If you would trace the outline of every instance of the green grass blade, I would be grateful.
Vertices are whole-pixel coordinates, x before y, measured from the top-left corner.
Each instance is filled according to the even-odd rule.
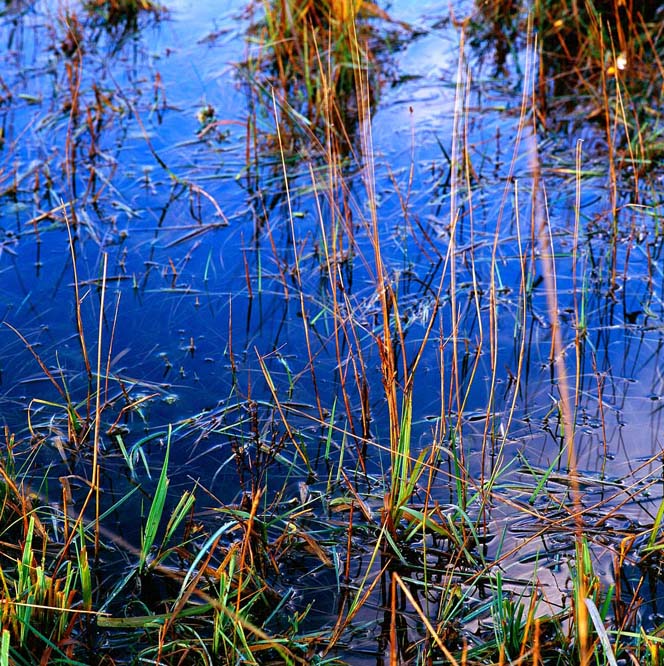
[[[167,525],[164,539],[164,543],[167,543],[189,512],[195,501],[194,495],[188,491],[185,491],[181,497],[177,505],[173,511]]]
[[[161,520],[166,500],[169,481],[167,474],[168,469],[171,434],[171,427],[169,426],[167,439],[165,456],[160,476],[145,527],[142,538],[139,566],[141,572],[144,568],[151,549],[154,544]]]
[[[89,611],[92,607],[92,587],[91,574],[85,541],[85,534],[82,521],[79,524],[79,539],[80,543],[77,549],[77,561],[84,609]]]
[[[180,593],[178,597],[178,601],[182,596],[190,580],[195,573],[198,564],[206,555],[209,549],[221,535],[236,525],[235,521],[231,521],[224,524],[209,537],[205,543],[200,549],[199,552],[192,562],[182,582]]]
[[[645,550],[647,551],[651,550],[656,549],[656,541],[659,533],[660,527],[664,518],[664,499],[660,503],[653,525],[651,531],[647,546]]]
[[[10,632],[6,629],[2,629],[2,636],[0,640],[0,666],[9,666],[9,658],[10,636]]]

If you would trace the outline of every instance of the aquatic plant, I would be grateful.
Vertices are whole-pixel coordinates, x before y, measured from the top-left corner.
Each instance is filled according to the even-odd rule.
[[[26,486],[17,468],[21,454],[12,436],[5,431],[4,453],[0,462],[0,540],[3,545],[3,558],[0,564],[0,585],[2,589],[2,603],[0,607],[0,623],[3,635],[4,663],[58,663],[73,663],[79,637],[91,618],[91,579],[85,535],[81,531],[72,535],[73,547],[76,553],[72,561],[62,562],[54,549],[63,523],[60,511],[43,503],[41,499]]]
[[[659,84],[664,73],[661,55],[664,51],[661,30],[661,8],[651,3],[589,1],[584,3],[552,2],[541,0],[535,3],[533,12],[535,24],[539,31],[543,76],[540,91],[542,121],[557,122],[557,108],[563,108],[569,103],[571,94],[581,98],[587,109],[586,118],[596,120],[605,130],[608,153],[615,169],[628,168],[640,174],[647,174],[660,150],[660,135],[662,90]]]
[[[590,173],[579,145],[571,163],[552,171],[538,151],[543,122],[532,84],[537,66],[534,44],[528,40],[512,161],[488,176],[478,168],[472,136],[472,89],[461,32],[451,135],[440,144],[444,159],[426,169],[436,187],[435,214],[423,214],[412,190],[417,165],[414,132],[408,165],[400,174],[382,163],[373,145],[371,76],[359,28],[369,3],[302,3],[267,7],[281,24],[259,38],[260,49],[287,48],[278,59],[254,61],[254,114],[247,122],[246,169],[273,179],[250,193],[230,232],[195,263],[198,236],[218,227],[198,210],[205,201],[223,218],[201,187],[192,145],[216,151],[194,127],[183,147],[186,179],[166,165],[131,101],[117,110],[103,91],[84,113],[75,104],[86,50],[60,49],[69,61],[70,141],[78,141],[77,120],[120,116],[130,110],[150,158],[164,171],[169,203],[183,196],[195,222],[167,225],[163,216],[143,238],[150,251],[133,262],[119,251],[114,280],[127,280],[136,303],[127,321],[117,300],[111,316],[107,252],[123,240],[88,222],[86,203],[103,206],[112,182],[69,203],[80,216],[72,220],[65,284],[56,314],[69,306],[72,345],[40,346],[40,330],[11,321],[12,340],[37,373],[35,396],[21,399],[28,423],[6,433],[0,475],[3,598],[0,664],[103,660],[140,663],[353,664],[359,655],[392,664],[571,664],[662,663],[660,629],[642,590],[659,579],[664,503],[647,495],[661,487],[661,446],[617,480],[610,475],[610,413],[621,411],[610,391],[629,376],[610,364],[609,334],[619,328],[630,341],[652,335],[661,312],[659,259],[664,244],[606,243],[585,218],[582,197]],[[641,326],[618,285],[631,251],[644,254],[643,311],[651,309],[649,327]],[[137,350],[138,321],[157,325],[147,299],[167,301],[168,339],[158,352]],[[570,227],[556,227],[548,195],[561,172],[571,185]],[[185,361],[203,353],[227,383],[208,393]],[[241,275],[218,289],[213,283],[216,251],[238,261]],[[187,386],[206,400],[202,411],[170,412]],[[221,313],[212,332],[201,325],[203,299]],[[304,63],[294,81],[283,73],[304,51],[317,55]],[[298,89],[317,122],[286,103]],[[268,95],[264,85],[271,62],[283,87]],[[255,140],[259,121],[268,117],[272,144]],[[69,144],[67,185],[82,155]],[[141,176],[150,206],[160,178]],[[217,122],[214,107],[206,103],[197,125]],[[345,57],[349,79],[341,86],[335,68]],[[490,207],[488,228],[474,219],[484,205]],[[95,254],[85,254],[84,232],[94,238]],[[389,184],[379,191],[377,172],[389,172]],[[397,213],[386,214],[386,196],[394,197]],[[346,51],[327,55],[337,36]],[[252,308],[260,311],[262,330],[255,331]],[[93,153],[103,144],[96,133],[89,145]],[[131,332],[115,352],[121,328]],[[243,340],[237,315],[247,316]],[[158,356],[154,364],[141,365],[144,355]],[[146,289],[149,270],[160,275]]]
[[[308,134],[304,127],[310,127],[317,142],[325,141],[325,135],[331,131],[341,152],[346,155],[351,148],[358,120],[359,105],[363,104],[358,95],[369,95],[370,109],[378,99],[390,51],[399,43],[399,33],[408,34],[409,26],[392,22],[388,14],[367,0],[335,0],[328,2],[316,2],[312,0],[290,0],[286,2],[266,0],[260,6],[263,11],[252,8],[256,13],[252,28],[253,45],[239,71],[249,86],[249,94],[262,98],[259,106],[270,108],[273,93],[280,108],[280,126],[282,147],[292,154]],[[362,94],[355,88],[359,69],[366,83]],[[275,148],[276,140],[270,144]]]
[[[164,11],[163,6],[152,0],[85,0],[84,6],[88,13],[100,20],[109,27],[123,26],[125,28],[133,28],[137,27],[139,16],[143,14],[156,16]]]

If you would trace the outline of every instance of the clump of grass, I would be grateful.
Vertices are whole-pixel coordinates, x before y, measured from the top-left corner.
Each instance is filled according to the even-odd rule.
[[[157,17],[165,11],[163,6],[152,0],[86,0],[85,8],[88,13],[111,28],[122,27],[126,29],[133,29],[137,27],[140,16],[145,15]]]
[[[271,90],[275,89],[278,102],[285,112],[281,120],[282,146],[291,149],[300,144],[304,126],[310,127],[319,141],[331,130],[340,146],[349,147],[358,119],[357,74],[360,69],[367,86],[362,93],[375,102],[381,88],[387,52],[398,40],[396,30],[386,31],[385,26],[391,24],[389,16],[376,5],[366,0],[332,0],[325,2],[310,0],[263,0],[262,13],[255,21],[252,30],[256,48],[241,68],[254,94],[258,94],[269,109]],[[398,30],[407,30],[408,26],[398,25]]]
[[[203,520],[195,514],[195,492],[186,490],[172,508],[168,509],[170,431],[164,460],[141,532],[140,545],[133,545],[105,528],[105,518],[122,509],[126,522],[142,521],[122,508],[133,490],[95,519],[72,511],[82,503],[75,497],[60,504],[52,499],[48,503],[27,489],[31,470],[16,471],[17,444],[8,434],[6,459],[0,462],[0,541],[4,547],[0,566],[0,625],[11,663],[31,664],[56,662],[66,664],[88,663],[92,653],[109,660],[153,659],[161,663],[218,663],[262,664],[268,658],[286,664],[306,664],[305,656],[318,638],[299,636],[298,627],[308,609],[293,611],[267,581],[280,559],[295,556],[303,543],[329,567],[326,553],[299,525],[301,509],[288,504],[263,503],[261,492],[238,506],[219,506],[220,521]],[[121,552],[124,563],[106,561],[109,552]],[[102,558],[90,556],[97,533]],[[112,640],[102,646],[97,628]],[[47,488],[48,479],[36,477],[33,481]]]
[[[289,0],[285,2],[264,2],[264,19],[262,41],[271,53],[273,62],[260,64],[262,69],[269,67],[289,100],[306,102],[300,107],[311,121],[323,111],[322,87],[320,83],[321,69],[327,68],[327,87],[346,99],[354,92],[354,82],[352,49],[363,46],[355,34],[355,21],[361,2],[316,3],[311,0]],[[362,56],[366,59],[370,56],[365,49]]]
[[[169,482],[168,467],[170,443],[167,450],[148,515],[143,528],[140,547],[133,552],[134,565],[102,599],[102,608],[110,613],[98,618],[98,625],[123,637],[139,659],[175,660],[211,658],[226,663],[260,663],[253,653],[275,654],[286,663],[296,663],[291,636],[284,632],[272,638],[266,625],[280,599],[263,577],[264,568],[258,561],[268,561],[270,544],[261,526],[265,521],[282,519],[262,514],[261,493],[257,494],[248,506],[226,506],[219,509],[222,519],[212,530],[194,517],[194,493],[186,491],[168,515],[165,511]]]
[[[533,12],[535,25],[539,32],[541,53],[540,117],[543,121],[550,113],[555,123],[572,108],[577,108],[580,97],[586,109],[585,119],[594,118],[605,128],[610,155],[616,150],[618,159],[638,172],[647,172],[661,153],[661,114],[664,43],[664,15],[657,3],[617,2],[598,0],[577,3],[566,0],[537,0]]]
[[[47,663],[51,660],[71,664],[79,645],[78,640],[86,625],[91,608],[91,576],[83,532],[74,535],[76,555],[72,561],[64,562],[60,560],[55,544],[61,535],[52,535],[49,525],[62,525],[58,511],[43,504],[37,496],[30,492],[18,476],[14,460],[15,443],[13,437],[6,433],[6,452],[0,463],[0,539],[3,555],[0,561],[0,588],[3,592],[0,607],[0,622],[7,655],[16,663]]]
[[[630,167],[628,173],[645,174],[655,165],[662,153],[662,78],[664,74],[664,14],[657,3],[617,2],[610,0],[538,0],[531,4],[517,0],[495,0],[477,3],[477,11],[469,19],[470,44],[482,55],[492,51],[497,71],[508,74],[510,68],[520,71],[517,53],[523,49],[529,17],[537,31],[540,58],[537,97],[537,119],[548,130],[556,131],[565,124],[593,121],[605,134],[609,156],[617,161],[616,170],[625,165]],[[577,113],[580,105],[584,110],[582,117]],[[512,55],[511,64],[507,64],[508,55]]]
[[[602,0],[589,0],[585,2],[571,2],[567,0],[538,0],[534,6],[535,25],[541,32],[543,57],[547,75],[552,77],[558,91],[565,82],[580,86],[588,92],[601,93],[603,77],[621,77],[624,84],[634,91],[638,85],[642,94],[657,94],[655,83],[662,70],[657,55],[662,50],[660,24],[664,18],[656,3],[617,2]]]
[[[35,536],[35,519],[33,515],[29,520],[28,529],[24,537],[23,552],[13,572],[0,568],[0,577],[6,600],[2,614],[2,626],[9,630],[10,644],[35,655],[61,654],[71,656],[73,652],[72,632],[80,618],[76,605],[76,577],[71,564],[58,572],[46,573],[45,563],[40,557],[33,541]]]

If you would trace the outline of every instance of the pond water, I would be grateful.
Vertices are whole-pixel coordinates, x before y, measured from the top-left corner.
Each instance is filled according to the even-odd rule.
[[[360,450],[366,447],[367,476],[356,489],[376,512],[383,505],[376,489],[390,466],[388,418],[376,340],[381,328],[364,172],[348,158],[344,203],[336,211],[325,196],[329,175],[314,146],[299,138],[285,165],[289,189],[287,197],[275,128],[275,111],[283,119],[297,103],[256,92],[249,63],[263,49],[251,28],[261,10],[244,2],[167,2],[168,14],[157,21],[142,16],[137,30],[107,29],[73,4],[44,2],[7,2],[0,20],[0,213],[0,413],[7,428],[21,441],[32,440],[38,465],[52,467],[51,476],[86,477],[90,455],[69,445],[66,399],[84,416],[95,375],[101,300],[103,445],[102,477],[108,506],[137,482],[149,493],[160,468],[167,425],[174,425],[170,470],[174,498],[196,481],[221,503],[238,503],[249,484],[236,465],[237,447],[284,446],[283,452],[263,481],[286,500],[301,491],[329,493],[341,451],[350,477],[360,468]],[[555,255],[557,310],[577,422],[576,445],[589,531],[600,543],[607,513],[617,534],[651,525],[662,497],[663,289],[657,164],[637,182],[628,164],[614,185],[602,126],[577,111],[550,118],[547,130],[519,112],[533,89],[534,53],[523,38],[502,67],[494,57],[496,45],[472,23],[464,39],[445,2],[400,2],[388,7],[396,47],[385,58],[371,118],[373,165],[381,254],[398,303],[406,357],[412,362],[432,315],[435,321],[414,379],[412,440],[416,451],[440,442],[442,471],[427,490],[443,506],[458,500],[448,448],[451,429],[461,438],[469,477],[478,489],[499,469],[487,515],[487,561],[518,547],[503,567],[510,578],[531,577],[534,558],[539,552],[554,607],[566,582],[554,574],[570,545],[570,534],[561,530],[531,541],[542,525],[515,506],[527,501],[546,469],[554,470],[535,505],[570,504],[566,454],[562,449],[558,378],[551,362],[552,327],[536,224],[547,216]],[[338,580],[306,565],[283,571],[283,585],[297,590],[295,607],[314,601],[311,628],[334,622]],[[343,244],[334,263],[354,325],[340,346],[323,246],[335,223]],[[378,598],[363,610],[351,663],[374,663],[381,650],[376,618],[384,613]],[[548,207],[539,217],[530,214],[535,145]],[[92,370],[88,376],[77,329],[76,280],[85,340]],[[607,583],[612,580],[611,551],[597,548],[598,567]],[[115,516],[114,530],[134,543],[140,528]],[[145,455],[130,473],[120,446]],[[455,172],[460,146],[468,157],[469,175]],[[472,2],[454,3],[457,18],[475,13]],[[357,577],[369,563],[366,551],[355,561]],[[581,147],[581,178],[575,176],[576,147]],[[317,585],[333,595],[317,601]]]

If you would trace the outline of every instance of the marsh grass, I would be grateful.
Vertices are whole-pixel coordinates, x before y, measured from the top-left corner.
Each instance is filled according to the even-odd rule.
[[[412,32],[410,26],[392,21],[387,13],[374,4],[365,0],[336,0],[328,2],[317,2],[310,0],[291,0],[280,2],[266,1],[251,5],[253,28],[249,54],[240,70],[259,108],[270,108],[275,97],[280,109],[279,119],[281,138],[277,140],[276,133],[266,136],[255,128],[262,152],[286,151],[288,161],[301,150],[315,149],[321,144],[334,149],[335,157],[343,159],[353,151],[361,106],[365,102],[357,97],[356,83],[360,74],[365,82],[362,94],[370,96],[370,108],[375,104],[388,77],[390,55]],[[315,144],[307,148],[313,137]]]
[[[353,404],[352,395],[375,394],[364,373],[365,363],[356,341],[364,335],[376,346],[386,412],[389,447],[370,432],[357,443],[358,469],[365,470],[372,451],[389,456],[381,516],[369,566],[352,598],[342,607],[332,643],[337,642],[380,586],[381,606],[385,608],[384,649],[392,664],[415,658],[404,613],[418,616],[426,627],[425,644],[430,644],[429,659],[438,649],[448,663],[473,663],[492,654],[497,663],[616,663],[607,623],[611,621],[609,609],[614,602],[612,589],[602,591],[591,562],[602,545],[589,546],[585,536],[591,516],[584,502],[578,468],[575,413],[578,404],[587,326],[585,298],[574,300],[576,365],[568,370],[557,299],[556,242],[549,225],[537,154],[532,163],[532,210],[528,234],[541,258],[536,269],[544,275],[552,337],[549,364],[556,379],[555,427],[566,463],[566,508],[560,520],[548,516],[554,505],[549,504],[547,475],[529,479],[529,504],[510,503],[515,510],[545,525],[558,522],[571,547],[569,574],[574,586],[559,613],[546,613],[537,601],[537,593],[529,594],[517,584],[505,593],[499,563],[518,555],[521,545],[508,553],[498,552],[495,560],[485,559],[482,543],[491,533],[490,517],[496,502],[503,501],[500,486],[510,467],[497,464],[479,485],[470,469],[464,444],[465,406],[475,378],[472,362],[463,379],[458,349],[464,322],[457,319],[457,261],[455,245],[456,191],[464,188],[471,169],[462,126],[464,115],[464,80],[461,74],[453,145],[449,247],[432,307],[422,322],[417,344],[407,342],[394,276],[388,267],[373,186],[374,157],[370,131],[370,95],[363,95],[362,69],[356,68],[361,132],[358,159],[365,189],[366,212],[361,225],[366,236],[349,235],[348,254],[369,267],[378,305],[372,328],[353,313],[336,259],[337,233],[321,215],[320,224],[329,283],[329,316],[338,341],[334,348],[349,350],[338,358],[338,368],[361,368],[339,377],[343,405]],[[414,448],[412,438],[413,388],[417,381],[417,364],[435,326],[445,291],[449,290],[452,313],[448,331],[437,339],[441,349],[441,414],[431,446]],[[450,563],[434,615],[439,623],[435,629],[418,600],[407,589],[399,572],[412,555],[415,534],[420,544],[444,542]],[[445,629],[461,621],[463,603],[450,604],[448,594],[467,601],[484,586],[489,585],[495,640],[468,650],[459,647],[460,635]],[[491,306],[486,336],[479,335],[475,363],[481,357],[485,343],[493,360],[498,346],[500,283],[491,281],[489,299]],[[442,515],[431,496],[442,458],[451,460],[451,482],[456,491],[453,510]],[[326,210],[341,210],[347,203],[328,182],[344,183],[343,175],[334,171],[323,185],[311,170],[314,191],[327,198]],[[508,432],[495,439],[492,413],[488,410],[481,451],[501,457]],[[530,301],[528,262],[533,259],[520,245],[521,283],[516,290],[525,316]],[[425,545],[419,567],[408,574],[431,592]],[[625,648],[632,659],[648,659],[647,641],[639,641]],[[492,274],[498,272],[495,249],[501,241],[499,219],[493,243]],[[284,147],[280,139],[288,207],[292,212]],[[530,109],[531,100],[525,92],[522,122],[538,115]],[[525,356],[525,325],[517,334],[515,344]],[[353,507],[362,507],[360,484],[355,483]],[[578,225],[574,242],[574,271],[580,241]],[[296,257],[295,284],[303,291]],[[581,183],[581,162],[577,155],[577,184]],[[515,402],[506,411],[508,430]],[[371,423],[372,415],[362,412],[361,422]],[[498,372],[495,360],[491,368],[494,382]],[[345,417],[350,425],[354,418],[352,408]],[[533,590],[540,588],[535,569]],[[361,399],[362,410],[373,401]],[[440,641],[443,634],[450,643]]]
[[[49,548],[48,524],[58,520],[58,513],[51,508],[43,506],[37,497],[31,497],[16,475],[13,441],[7,441],[7,453],[4,460],[0,462],[2,505],[0,517],[0,539],[2,543],[3,557],[0,563],[0,584],[2,591],[1,621],[3,630],[3,650],[5,663],[47,663],[76,663],[76,638],[87,621],[85,617],[91,610],[89,590],[90,573],[85,554],[85,544],[74,562],[70,561],[60,567]]]
[[[262,229],[276,268],[269,277],[260,264],[245,267],[249,301],[268,290],[299,307],[304,344],[294,359],[277,350],[254,349],[257,373],[245,382],[229,341],[230,404],[158,429],[127,446],[121,425],[150,398],[132,395],[111,369],[113,337],[106,318],[107,264],[102,258],[92,316],[85,317],[72,235],[73,299],[82,381],[72,384],[15,326],[11,326],[57,395],[53,400],[34,399],[25,442],[7,432],[0,472],[3,601],[0,663],[87,663],[93,654],[118,663],[350,664],[364,636],[377,664],[516,664],[661,664],[662,638],[640,618],[640,586],[619,585],[625,568],[661,552],[662,504],[642,529],[613,529],[622,507],[659,482],[649,471],[657,455],[624,484],[579,468],[581,412],[596,406],[605,456],[607,423],[590,322],[591,304],[614,292],[623,255],[613,234],[609,274],[596,279],[584,262],[598,243],[582,230],[583,155],[578,149],[572,173],[576,186],[574,229],[564,257],[549,217],[546,177],[536,145],[541,110],[533,93],[534,47],[529,43],[517,142],[531,130],[529,175],[520,182],[512,163],[493,230],[484,244],[461,242],[462,207],[474,212],[474,171],[468,135],[469,78],[461,39],[444,238],[424,237],[406,202],[407,242],[427,247],[436,260],[419,307],[414,307],[390,251],[392,232],[383,223],[375,172],[381,165],[371,137],[372,89],[368,43],[356,26],[369,3],[267,5],[259,75],[271,63],[281,87],[269,97],[275,130],[272,158],[282,179],[289,251],[276,244],[267,217]],[[232,502],[197,481],[183,489],[172,460],[178,437],[227,437],[231,448],[211,480],[233,468],[241,491]],[[536,309],[548,332],[539,359],[550,378],[548,412],[542,417],[520,411],[532,346],[527,326]],[[302,181],[293,182],[293,122],[318,153],[297,174],[314,197],[316,252],[303,240],[297,208]],[[550,433],[558,451],[543,467],[529,461],[527,448],[514,457],[514,442],[532,423]],[[423,427],[417,405],[427,352],[433,347],[437,377],[434,415]],[[57,437],[61,456],[77,470],[55,481],[35,464],[34,450]],[[118,460],[129,481],[121,497],[105,500],[101,480]],[[498,359],[506,318],[511,326],[516,365],[504,373]],[[518,267],[516,283],[503,285],[501,247],[508,242]],[[132,540],[108,526],[118,522],[140,526]],[[480,380],[484,402],[478,414],[469,409]],[[324,377],[323,355],[335,359],[333,383]],[[614,585],[606,585],[598,572],[609,561]],[[321,599],[331,599],[321,621],[313,617]],[[572,291],[563,290],[561,264],[571,275]],[[514,201],[516,226],[508,224],[508,201]],[[311,602],[302,592],[302,579],[312,582]],[[498,386],[507,376],[510,388],[501,399]],[[263,381],[267,398],[257,398],[256,382]],[[609,171],[614,193],[618,186],[614,167]],[[108,399],[116,382],[121,400]],[[338,115],[350,104],[354,118]],[[333,126],[349,140],[342,147]],[[369,285],[358,293],[353,281]]]

